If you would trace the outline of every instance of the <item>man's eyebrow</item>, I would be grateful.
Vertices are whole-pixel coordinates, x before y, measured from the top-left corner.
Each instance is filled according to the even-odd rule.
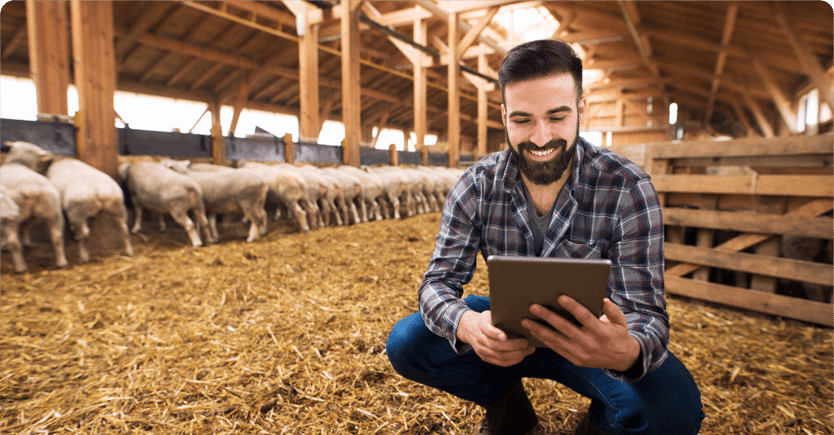
[[[558,113],[568,112],[572,112],[573,109],[570,106],[565,105],[551,109],[546,112],[546,115],[552,115]],[[528,117],[532,115],[527,112],[517,110],[510,113],[507,117],[517,117],[515,116]]]

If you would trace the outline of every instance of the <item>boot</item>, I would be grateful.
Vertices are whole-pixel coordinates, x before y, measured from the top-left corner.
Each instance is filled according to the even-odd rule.
[[[523,388],[521,380],[507,391],[499,404],[486,407],[485,416],[482,421],[480,430],[477,434],[484,435],[527,435],[538,425],[538,418]]]
[[[591,423],[591,417],[588,411],[584,416],[575,430],[573,435],[608,435],[607,432],[597,430],[595,426]]]

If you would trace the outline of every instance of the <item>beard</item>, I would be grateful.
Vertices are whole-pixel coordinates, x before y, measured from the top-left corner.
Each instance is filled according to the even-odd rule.
[[[515,147],[513,147],[507,133],[507,141],[510,146],[511,152],[515,157],[519,171],[529,180],[536,185],[549,185],[559,180],[567,169],[576,153],[576,147],[579,136],[577,127],[577,133],[571,145],[567,147],[567,141],[563,139],[555,139],[548,142],[544,147],[540,148],[530,141],[521,142]],[[542,162],[531,160],[524,156],[524,151],[547,151],[561,148],[561,155],[546,161]]]

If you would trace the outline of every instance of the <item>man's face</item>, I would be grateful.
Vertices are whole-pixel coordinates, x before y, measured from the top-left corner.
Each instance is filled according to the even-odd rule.
[[[585,108],[584,99],[577,104],[573,78],[569,73],[565,73],[511,83],[505,87],[502,109],[502,120],[506,128],[507,140],[519,163],[519,171],[530,181],[539,185],[549,185],[560,179],[569,166],[575,153],[580,124],[584,118]]]

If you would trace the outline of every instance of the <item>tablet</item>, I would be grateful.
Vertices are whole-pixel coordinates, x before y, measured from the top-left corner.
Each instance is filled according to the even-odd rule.
[[[489,289],[492,323],[507,334],[510,338],[527,338],[530,344],[537,347],[546,347],[543,343],[534,337],[521,324],[521,319],[526,318],[548,325],[530,313],[529,306],[534,303],[544,306],[578,325],[578,321],[557,302],[558,297],[563,294],[567,295],[578,301],[596,316],[600,317],[609,279],[611,263],[608,259],[583,259],[500,256],[491,255],[487,258]]]

